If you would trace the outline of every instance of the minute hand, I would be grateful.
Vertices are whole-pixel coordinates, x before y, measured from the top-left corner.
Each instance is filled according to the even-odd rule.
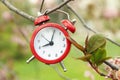
[[[55,32],[55,31],[54,29],[51,40],[52,42]]]
[[[50,41],[42,35],[41,35],[44,39],[50,43],[52,41]]]

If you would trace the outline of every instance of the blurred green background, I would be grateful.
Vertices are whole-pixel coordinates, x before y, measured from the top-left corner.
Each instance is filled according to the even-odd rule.
[[[32,33],[34,29],[34,23],[18,15],[11,11],[5,6],[0,2],[0,80],[70,80],[108,80],[103,77],[99,76],[87,63],[74,59],[83,56],[82,52],[77,49],[76,49],[73,45],[69,54],[64,60],[65,65],[68,71],[64,73],[59,64],[51,65],[46,65],[40,62],[35,59],[29,64],[26,63],[26,61],[32,54],[29,47],[29,41]],[[108,3],[108,0],[81,0],[77,0],[70,3],[70,4],[74,10],[84,18],[86,22],[90,27],[91,28],[96,30],[96,31],[101,33],[115,41],[119,43],[120,43],[120,5],[116,3],[120,3],[119,0],[113,0],[113,4],[111,0]],[[42,0],[9,0],[10,2],[11,3],[19,9],[31,15],[36,16],[37,16],[37,12],[39,11],[40,5]],[[84,41],[87,35],[93,35],[93,33],[83,27],[81,23],[77,20],[76,25],[75,23],[76,28],[76,32],[73,34],[69,32],[71,37],[73,37],[76,41],[84,46]],[[107,45],[106,47],[107,51],[107,55],[112,57],[119,56],[120,54],[120,48],[117,46],[107,41]],[[53,8],[62,2],[62,0],[45,0],[43,11],[44,13],[44,10]],[[56,13],[50,14],[51,20],[51,22],[55,22],[60,24],[60,20],[67,18],[65,15],[57,12]],[[70,18],[72,19],[77,18],[74,14],[69,11],[66,7],[65,7],[61,9],[64,10],[70,14]],[[101,71],[105,72],[103,66],[101,66]]]

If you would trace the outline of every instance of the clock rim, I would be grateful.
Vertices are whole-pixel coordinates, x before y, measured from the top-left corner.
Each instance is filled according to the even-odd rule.
[[[67,31],[60,25],[56,23],[47,23],[43,24],[37,27],[33,32],[30,42],[30,48],[32,52],[32,53],[35,57],[36,58],[40,61],[47,64],[54,64],[62,61],[68,54],[70,50],[71,46],[71,45],[70,41],[66,38],[67,47],[66,48],[62,56],[56,59],[52,60],[48,60],[43,58],[38,55],[34,47],[34,40],[38,32],[42,29],[48,27],[54,27],[58,29],[63,32],[63,35],[64,33],[65,37],[69,37],[69,35]]]

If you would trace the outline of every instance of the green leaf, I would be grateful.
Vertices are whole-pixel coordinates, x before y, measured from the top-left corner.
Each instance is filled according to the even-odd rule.
[[[90,54],[88,54],[82,57],[78,58],[77,59],[87,62],[89,59],[90,61],[90,59],[92,55]]]
[[[106,59],[107,60],[113,58],[111,57],[107,57],[105,58],[104,58],[100,61],[98,61],[103,63]]]
[[[112,57],[107,57],[105,58],[104,58],[97,63],[95,64],[98,66],[102,64],[103,63],[105,62],[103,61],[110,59]]]
[[[98,66],[103,63],[103,62],[106,57],[106,50],[104,48],[101,48],[97,49],[93,54],[92,52],[91,61],[92,63],[97,65]]]
[[[105,37],[100,34],[96,34],[92,36],[91,36],[90,40],[89,38],[87,49],[87,53],[91,53],[98,49],[99,48],[105,47],[106,41]]]

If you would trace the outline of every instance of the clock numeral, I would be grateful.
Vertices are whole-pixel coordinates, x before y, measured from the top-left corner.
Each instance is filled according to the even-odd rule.
[[[41,49],[41,46],[39,46],[39,49]]]
[[[60,52],[61,53],[63,53],[62,49]]]
[[[56,52],[55,57],[58,57],[58,54]]]
[[[59,35],[61,35],[61,32],[59,32]]]
[[[38,43],[40,43],[40,40],[38,40]]]
[[[65,47],[65,44],[62,46]]]
[[[43,51],[43,55],[45,52],[46,51]]]
[[[63,41],[65,41],[65,38],[63,38]]]
[[[48,57],[51,57],[50,53],[49,55],[48,53]]]

